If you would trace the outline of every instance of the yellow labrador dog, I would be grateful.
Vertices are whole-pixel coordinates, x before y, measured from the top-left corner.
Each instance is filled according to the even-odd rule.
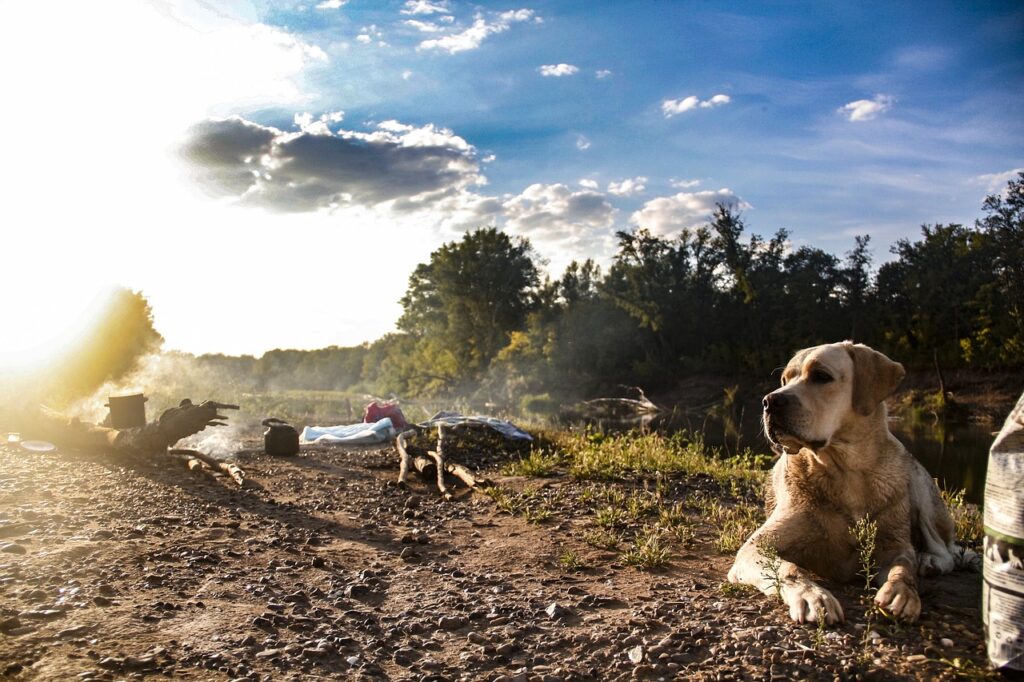
[[[789,362],[782,375],[782,387],[764,397],[763,425],[769,440],[783,453],[773,469],[767,497],[767,520],[742,546],[728,575],[729,581],[753,585],[768,595],[776,590],[777,578],[768,572],[761,548],[768,542],[777,549],[781,561],[781,594],[792,618],[799,622],[825,620],[828,625],[844,619],[839,601],[813,580],[810,573],[839,582],[852,581],[858,570],[858,551],[850,529],[865,515],[877,523],[875,560],[878,567],[876,603],[898,618],[914,622],[922,609],[917,590],[917,575],[946,573],[965,560],[973,562],[974,554],[960,549],[955,542],[953,522],[930,475],[888,430],[885,400],[904,378],[903,366],[865,345],[843,342],[800,350]]]

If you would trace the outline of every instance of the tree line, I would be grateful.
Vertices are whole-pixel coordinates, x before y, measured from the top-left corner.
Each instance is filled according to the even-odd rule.
[[[859,236],[841,257],[812,246],[792,247],[786,229],[765,237],[749,232],[744,217],[734,209],[719,205],[706,225],[664,238],[643,229],[617,233],[618,248],[606,271],[590,260],[571,263],[559,278],[542,277],[538,256],[528,241],[487,226],[439,247],[411,273],[396,331],[368,344],[312,350],[271,350],[261,357],[205,355],[194,358],[194,365],[219,384],[254,390],[297,389],[354,390],[402,396],[470,396],[516,406],[533,395],[556,400],[593,396],[627,383],[655,390],[668,387],[687,374],[704,371],[765,376],[799,348],[848,338],[869,344],[914,368],[930,367],[1011,370],[1024,368],[1024,171],[1000,193],[987,197],[974,225],[945,224],[923,225],[918,239],[901,239],[891,246],[892,258],[874,269],[867,236]]]

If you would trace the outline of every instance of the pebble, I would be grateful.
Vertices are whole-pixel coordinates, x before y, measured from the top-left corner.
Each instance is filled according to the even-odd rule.
[[[635,664],[638,664],[642,662],[644,658],[644,650],[642,646],[638,645],[631,648],[627,651],[627,655],[630,661]]]
[[[396,664],[405,667],[409,667],[422,657],[422,653],[412,648],[403,648],[395,651],[393,658]]]
[[[456,630],[466,625],[467,623],[466,619],[459,616],[443,616],[437,621],[438,627],[444,630]]]
[[[954,645],[954,640],[947,638],[941,638],[940,641],[941,646],[945,648],[952,648]]]
[[[545,613],[552,619],[560,619],[564,618],[570,614],[570,611],[556,602],[554,602],[545,608]]]
[[[5,543],[0,546],[0,552],[12,554],[24,555],[27,551],[25,547],[19,544],[15,543]]]

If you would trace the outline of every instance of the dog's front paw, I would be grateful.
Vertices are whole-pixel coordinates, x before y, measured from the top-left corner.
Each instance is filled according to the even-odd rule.
[[[880,588],[874,600],[877,605],[897,618],[909,622],[915,622],[921,613],[921,604],[920,599],[915,588],[901,581],[888,581]]]
[[[802,581],[782,586],[782,596],[789,609],[790,617],[798,623],[811,622],[819,622],[823,618],[826,625],[830,625],[844,621],[844,616],[842,608],[838,601],[830,592],[810,581]]]

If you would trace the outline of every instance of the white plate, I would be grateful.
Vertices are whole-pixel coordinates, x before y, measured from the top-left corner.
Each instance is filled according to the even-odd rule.
[[[21,447],[24,449],[35,452],[49,452],[55,450],[56,446],[52,443],[46,441],[36,440],[27,440],[20,443]]]

